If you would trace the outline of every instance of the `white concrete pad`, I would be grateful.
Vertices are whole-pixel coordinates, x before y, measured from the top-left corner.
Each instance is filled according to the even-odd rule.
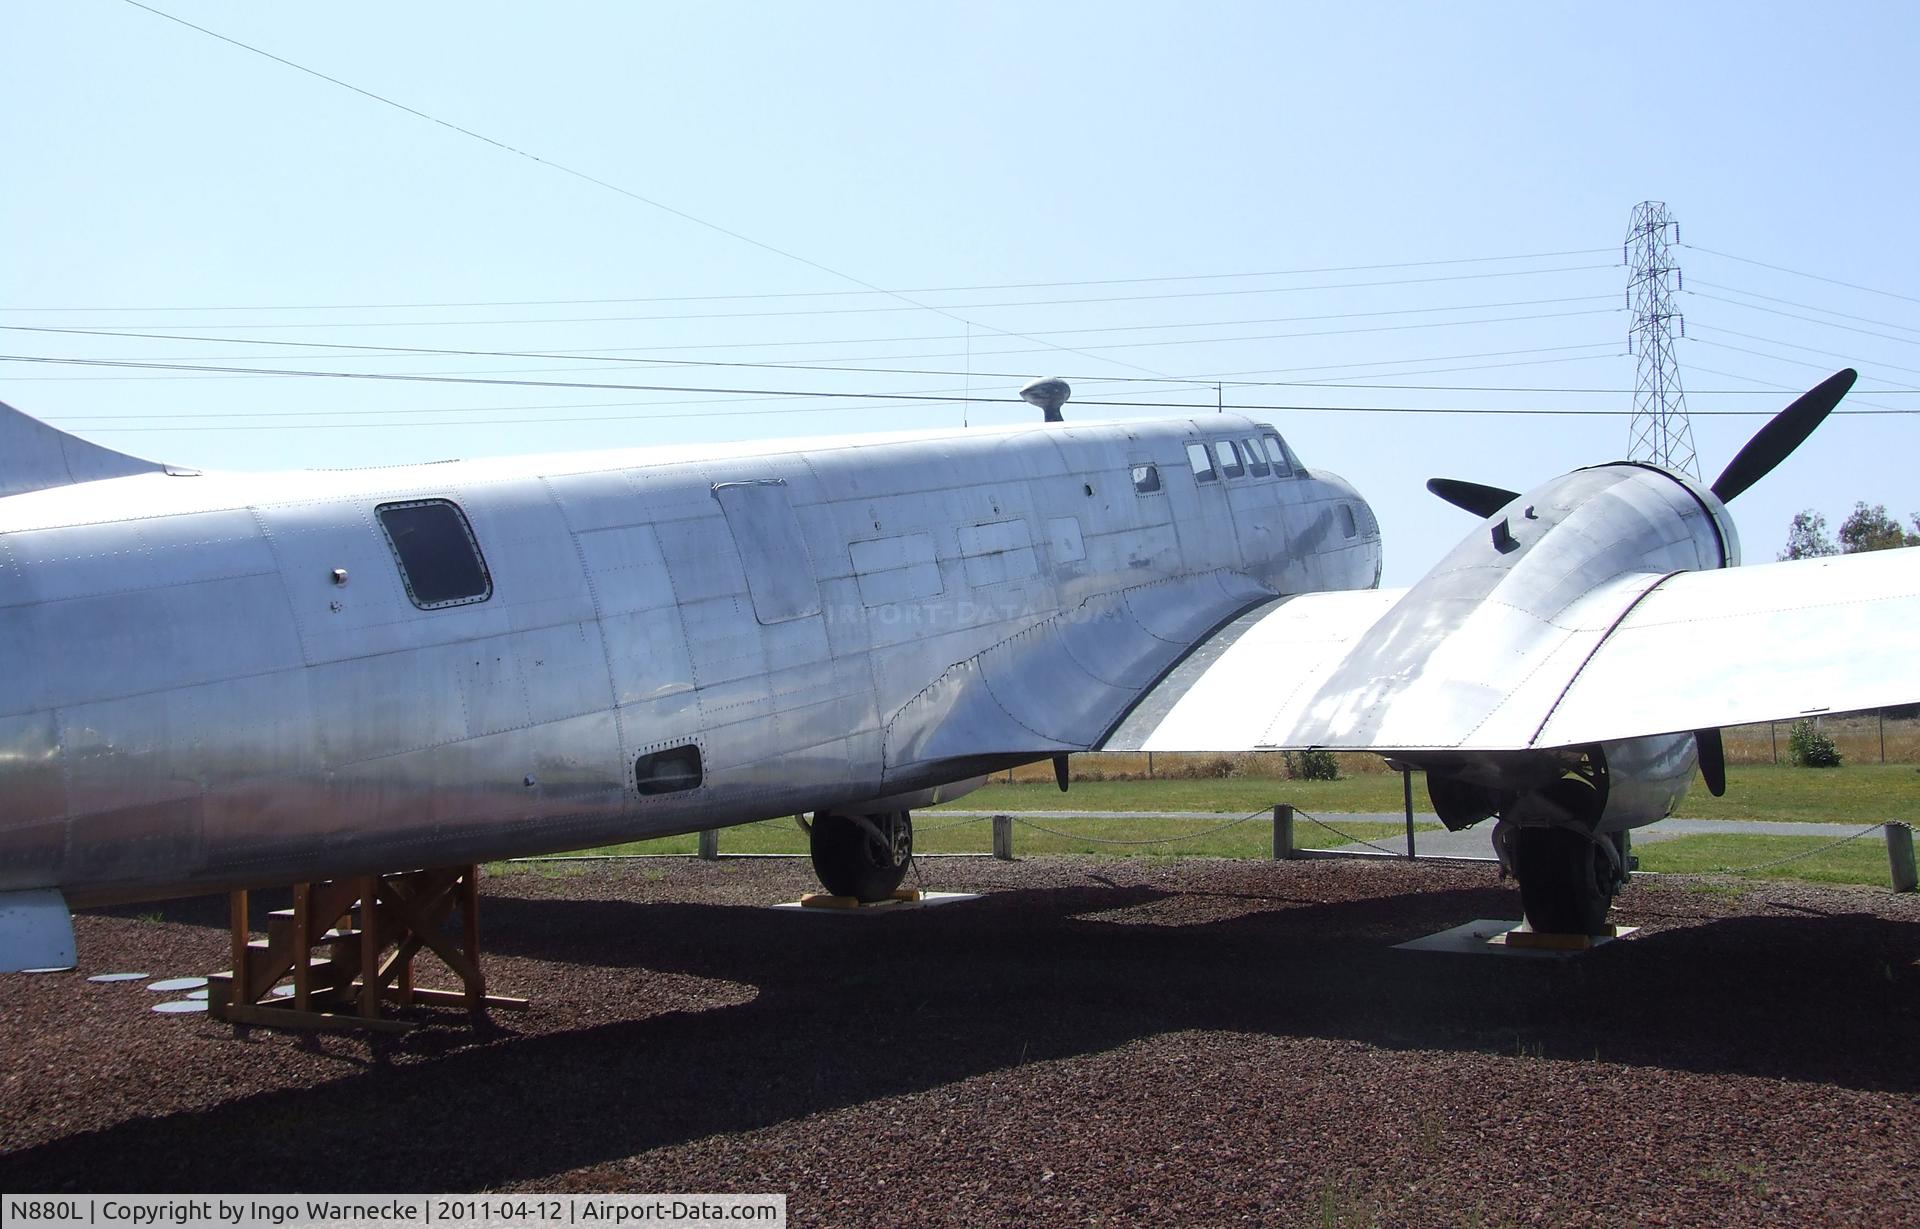
[[[1397,945],[1395,950],[1448,952],[1458,954],[1503,956],[1514,958],[1546,958],[1561,959],[1582,954],[1581,950],[1560,950],[1513,946],[1506,942],[1506,935],[1524,925],[1521,920],[1477,919],[1466,924]],[[1597,937],[1592,947],[1598,947],[1634,933],[1638,927],[1619,928],[1613,937]]]
[[[809,907],[798,901],[776,903],[771,908],[812,915],[850,917],[888,914],[979,899],[981,893],[924,891],[918,901],[895,900],[863,905],[853,908]]]

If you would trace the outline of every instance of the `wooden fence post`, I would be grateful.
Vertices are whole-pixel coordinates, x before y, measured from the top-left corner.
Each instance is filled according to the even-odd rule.
[[[1912,826],[1898,822],[1887,823],[1884,828],[1893,890],[1897,892],[1913,892],[1920,889],[1920,875],[1916,871],[1916,862]]]
[[[1015,860],[1013,850],[1013,828],[1012,819],[1009,815],[997,814],[992,817],[992,855],[996,860],[1007,861]]]
[[[713,861],[719,859],[719,831],[715,829],[701,830],[698,835],[698,857],[703,860]]]
[[[1290,860],[1295,853],[1294,836],[1294,807],[1289,804],[1275,804],[1273,816],[1273,860]]]

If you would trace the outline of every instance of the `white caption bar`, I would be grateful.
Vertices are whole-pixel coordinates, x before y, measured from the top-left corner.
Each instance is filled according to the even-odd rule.
[[[785,1229],[788,1220],[785,1194],[483,1195],[361,1195],[240,1195],[6,1196],[0,1203],[0,1229],[71,1229],[82,1226],[115,1229],[421,1229],[431,1226],[459,1229],[703,1229],[729,1225]]]

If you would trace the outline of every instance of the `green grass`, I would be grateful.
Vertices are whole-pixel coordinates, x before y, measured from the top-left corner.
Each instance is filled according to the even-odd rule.
[[[1920,820],[1920,770],[1911,765],[1858,764],[1826,769],[1798,768],[1786,765],[1729,765],[1726,797],[1714,799],[1698,780],[1676,812],[1679,817],[1717,819],[1732,818],[1864,825],[1887,820]]]
[[[1015,856],[1074,854],[1101,856],[1190,856],[1270,858],[1273,826],[1265,814],[1228,828],[1219,820],[1117,819],[1037,820],[1046,830],[1017,822],[1014,837]],[[985,818],[962,820],[933,811],[918,813],[915,824],[915,849],[922,854],[991,852],[991,822]],[[721,854],[806,854],[806,838],[789,819],[723,829],[720,835]],[[690,835],[611,846],[589,852],[596,854],[693,854],[698,840]],[[1341,832],[1395,849],[1394,838],[1404,836],[1402,824],[1335,822]],[[1304,848],[1335,848],[1348,844],[1346,837],[1301,820],[1296,827],[1296,842]],[[530,865],[562,866],[566,863],[542,863]],[[1417,825],[1417,830],[1432,829],[1435,825]]]
[[[989,853],[992,841],[989,821],[952,815],[957,809],[1029,816],[1014,830],[1016,855],[1270,857],[1270,807],[1283,800],[1358,838],[1398,849],[1404,827],[1398,823],[1365,823],[1343,819],[1349,813],[1399,813],[1403,804],[1399,775],[1367,772],[1329,783],[1258,777],[1075,782],[1065,795],[1050,782],[993,783],[953,803],[916,813],[916,845],[919,853]],[[1728,795],[1714,800],[1698,782],[1676,813],[1682,817],[1824,822],[1862,827],[1885,819],[1920,819],[1920,772],[1911,766],[1875,764],[1820,770],[1768,765],[1730,765]],[[1644,870],[1674,873],[1714,873],[1751,866],[1817,847],[1823,838],[1753,835],[1708,835],[1645,843],[1635,848]],[[1809,858],[1754,873],[1759,877],[1884,886],[1889,882],[1884,842],[1872,836]],[[806,854],[806,838],[790,820],[773,820],[725,829],[719,841],[722,854]],[[1033,811],[1214,812],[1218,819],[1041,819]],[[693,854],[698,840],[688,835],[614,846],[593,853]],[[1338,848],[1349,841],[1301,817],[1296,838],[1303,848]],[[1415,807],[1423,812],[1429,805],[1422,780],[1415,780]],[[567,863],[537,863],[540,873],[568,874]],[[1246,814],[1255,818],[1227,826]]]
[[[1749,871],[1745,869],[1814,849],[1825,843],[1824,838],[1756,835],[1696,835],[1634,845],[1642,870],[1674,874],[1712,874],[1737,870],[1757,878],[1888,886],[1890,874],[1884,839],[1877,833],[1858,840],[1775,867]]]
[[[979,810],[1012,813],[1037,810],[1208,811],[1239,815],[1270,809],[1275,803],[1286,802],[1308,812],[1400,812],[1403,806],[1401,778],[1396,774],[1377,773],[1350,777],[1337,781],[1296,781],[1258,777],[1074,782],[1065,795],[1051,782],[992,783],[950,804],[925,813],[932,816],[943,809]],[[1415,810],[1428,810],[1423,781],[1414,780]]]
[[[1258,777],[1074,782],[1064,795],[1050,782],[993,783],[952,803],[925,813],[930,816],[945,808],[1013,813],[1040,810],[1205,811],[1242,815],[1285,801],[1310,813],[1400,812],[1404,802],[1399,774],[1375,773],[1345,777],[1338,781],[1299,781]],[[1681,817],[1865,824],[1889,819],[1920,820],[1920,771],[1909,765],[1875,765],[1814,769],[1767,765],[1729,765],[1727,796],[1715,799],[1698,780],[1675,814]],[[1414,799],[1417,812],[1430,809],[1423,780],[1415,777]]]

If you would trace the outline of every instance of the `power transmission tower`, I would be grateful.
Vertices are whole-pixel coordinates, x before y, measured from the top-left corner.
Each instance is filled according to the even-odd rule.
[[[1639,359],[1627,459],[1651,462],[1699,478],[1697,459],[1674,350],[1675,329],[1684,337],[1684,319],[1673,305],[1673,294],[1682,287],[1681,274],[1670,253],[1670,244],[1677,241],[1678,226],[1663,202],[1647,201],[1635,206],[1626,238],[1626,262],[1629,269],[1628,304],[1634,315],[1629,335],[1629,351]]]

